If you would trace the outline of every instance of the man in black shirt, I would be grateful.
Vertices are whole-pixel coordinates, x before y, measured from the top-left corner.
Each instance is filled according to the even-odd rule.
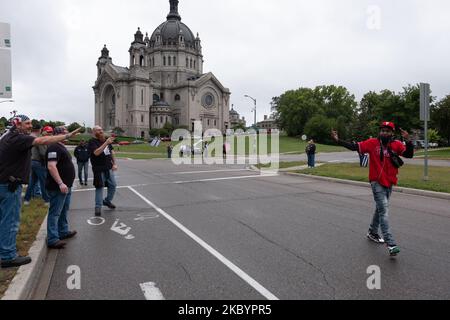
[[[307,155],[308,161],[308,168],[314,168],[315,166],[315,162],[316,146],[313,139],[311,139],[308,144],[305,151]]]
[[[75,148],[74,155],[77,160],[78,170],[78,176],[80,184],[81,185],[85,184],[83,185],[87,186],[88,176],[89,159],[90,157],[88,146],[84,140],[81,140],[79,145]],[[83,181],[83,169],[84,171],[84,184]]]
[[[18,256],[16,246],[16,238],[20,223],[22,184],[28,184],[30,175],[31,165],[31,150],[34,145],[47,145],[59,142],[78,134],[79,129],[65,136],[62,135],[57,137],[51,136],[37,138],[30,136],[32,125],[31,120],[23,114],[15,117],[11,120],[12,128],[0,138],[0,247],[0,256],[2,268],[17,267],[31,262],[31,258]]]
[[[103,129],[98,126],[93,128],[94,138],[89,141],[89,150],[91,163],[94,176],[94,185],[96,189],[95,204],[95,216],[101,216],[101,210],[103,205],[104,205],[111,209],[115,209],[116,207],[112,202],[115,194],[117,185],[114,172],[117,171],[118,167],[115,160],[112,144],[116,138],[111,137],[106,139]],[[103,199],[103,195],[104,187],[107,187],[108,190],[106,199]]]
[[[72,238],[78,233],[75,231],[69,231],[67,218],[67,214],[69,210],[71,197],[71,190],[75,177],[75,169],[72,161],[72,157],[66,148],[62,142],[50,145],[47,150],[47,164],[49,173],[46,186],[50,200],[50,204],[47,223],[47,244],[49,248],[56,249],[62,249],[66,244],[63,240]],[[59,127],[54,129],[54,134],[65,136],[68,130],[64,127]]]

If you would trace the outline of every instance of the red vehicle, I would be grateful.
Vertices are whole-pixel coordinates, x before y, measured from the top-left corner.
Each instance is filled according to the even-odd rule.
[[[131,145],[131,142],[127,141],[121,141],[120,143],[119,141],[119,146],[126,146]]]

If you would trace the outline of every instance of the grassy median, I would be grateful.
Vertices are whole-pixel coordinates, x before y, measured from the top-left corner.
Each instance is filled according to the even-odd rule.
[[[37,234],[47,214],[48,209],[42,200],[32,200],[29,206],[23,206],[22,208],[20,229],[17,238],[17,247],[20,255],[27,255],[29,250],[34,242]],[[18,267],[13,269],[0,269],[0,299],[4,294],[16,274]]]
[[[446,148],[442,149],[438,149],[434,150],[432,149],[428,151],[428,155],[430,159],[437,160],[450,160],[450,148]],[[415,156],[418,157],[423,157],[425,156],[425,152],[423,150],[421,151],[416,152]]]
[[[450,193],[450,167],[429,167],[429,181],[424,181],[423,178],[424,170],[423,166],[411,165],[406,165],[399,170],[399,187],[403,187],[440,192]],[[368,182],[368,168],[361,168],[358,163],[356,164],[349,164],[326,164],[320,167],[312,169],[308,169],[301,171],[296,171],[299,173],[343,179],[358,181]]]

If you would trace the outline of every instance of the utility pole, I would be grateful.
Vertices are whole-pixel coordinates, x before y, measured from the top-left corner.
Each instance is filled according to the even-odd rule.
[[[430,121],[430,84],[424,83],[420,83],[420,121],[424,121],[425,139],[425,152],[424,175],[424,181],[429,181],[428,166],[428,149],[429,143],[428,138],[429,140],[428,133],[428,121]]]

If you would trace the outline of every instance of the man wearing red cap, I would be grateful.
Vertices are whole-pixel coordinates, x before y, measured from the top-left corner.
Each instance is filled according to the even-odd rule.
[[[359,152],[361,154],[369,154],[370,158],[369,167],[370,172],[369,177],[376,205],[375,213],[367,236],[369,240],[382,244],[386,243],[391,256],[396,256],[400,251],[394,238],[391,233],[388,220],[389,212],[389,203],[393,186],[398,184],[398,169],[404,164],[400,157],[413,158],[414,154],[414,147],[409,137],[408,133],[400,128],[401,134],[406,142],[406,146],[400,141],[394,139],[395,124],[391,122],[382,122],[380,126],[380,133],[378,137],[357,143],[350,143],[340,140],[336,131],[332,130],[332,138],[339,144],[350,150]],[[380,237],[378,231],[380,228],[384,238]]]
[[[33,147],[31,152],[32,154],[31,175],[30,182],[25,195],[24,200],[24,205],[29,205],[34,190],[36,185],[39,185],[41,191],[42,197],[48,207],[50,200],[45,187],[48,172],[47,170],[46,161],[47,145],[37,145]],[[53,128],[49,126],[45,126],[42,130],[41,136],[53,136]]]

